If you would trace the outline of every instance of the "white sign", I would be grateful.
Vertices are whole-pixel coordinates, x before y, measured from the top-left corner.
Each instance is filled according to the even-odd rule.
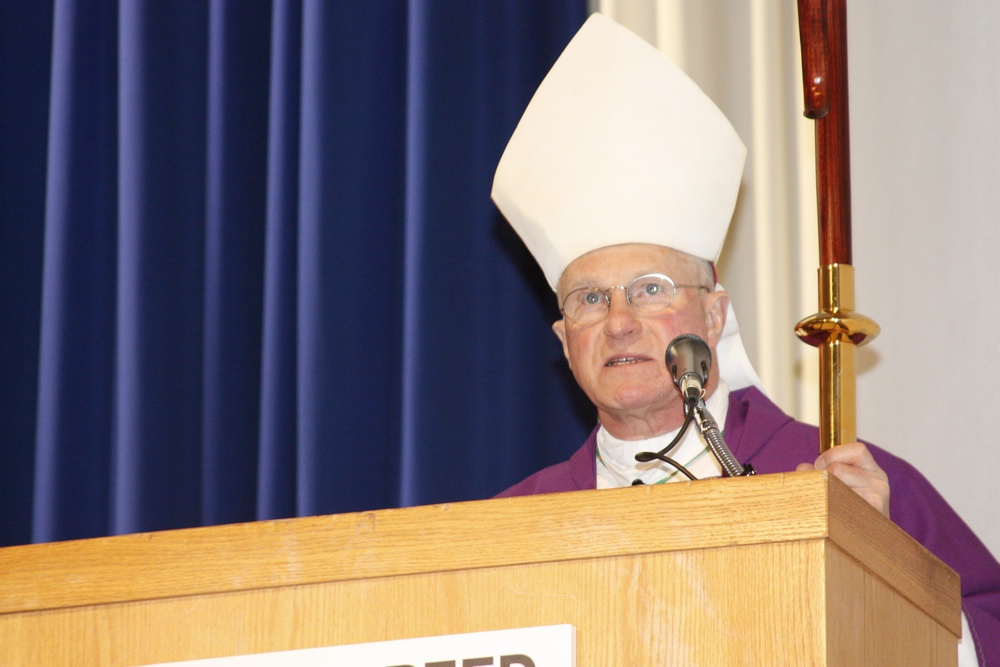
[[[461,634],[287,651],[159,664],[187,667],[576,667],[575,628],[569,624],[526,628]]]

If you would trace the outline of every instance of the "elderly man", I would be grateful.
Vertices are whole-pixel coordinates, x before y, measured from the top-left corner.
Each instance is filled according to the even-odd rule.
[[[614,22],[595,14],[572,40],[531,101],[498,166],[492,198],[537,259],[557,295],[563,318],[552,325],[576,380],[597,409],[599,423],[585,444],[567,461],[538,472],[500,495],[517,495],[671,482],[682,468],[699,478],[721,476],[722,468],[694,428],[679,433],[685,418],[684,403],[663,360],[667,345],[679,334],[695,334],[706,342],[716,360],[703,390],[708,410],[723,427],[724,438],[736,459],[762,473],[821,468],[836,476],[958,572],[962,579],[963,625],[960,665],[1000,665],[1000,565],[923,476],[904,461],[868,443],[850,443],[816,456],[818,429],[795,421],[766,398],[742,348],[728,295],[716,285],[714,267],[734,209],[746,151],[731,125],[701,90],[656,50]],[[638,462],[635,454],[668,449],[675,466],[660,459]]]

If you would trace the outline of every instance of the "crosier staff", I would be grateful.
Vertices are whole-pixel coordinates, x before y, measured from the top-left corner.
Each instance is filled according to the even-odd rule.
[[[815,121],[819,239],[819,312],[797,323],[796,334],[805,342],[820,349],[820,451],[856,440],[856,348],[878,335],[879,327],[873,320],[854,312],[854,272],[851,247],[850,171],[845,0],[798,0],[799,21],[805,101],[805,116]]]

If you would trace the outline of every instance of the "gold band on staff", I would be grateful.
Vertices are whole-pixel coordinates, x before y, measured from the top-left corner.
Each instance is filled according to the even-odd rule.
[[[832,264],[819,267],[819,312],[798,322],[795,331],[801,340],[820,349],[820,450],[825,451],[834,446],[856,441],[856,348],[875,338],[881,329],[873,320],[855,312],[854,267],[847,264]]]

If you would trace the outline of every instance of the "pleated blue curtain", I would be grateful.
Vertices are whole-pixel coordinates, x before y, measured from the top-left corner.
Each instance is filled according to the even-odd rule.
[[[535,86],[586,16],[585,0],[237,1],[59,0],[40,9],[4,2],[0,72],[0,174],[0,292],[4,300],[0,339],[0,505],[0,543],[8,544],[489,497],[537,468],[565,457],[584,437],[594,416],[573,384],[549,326],[558,311],[538,268],[488,199],[493,168]]]

